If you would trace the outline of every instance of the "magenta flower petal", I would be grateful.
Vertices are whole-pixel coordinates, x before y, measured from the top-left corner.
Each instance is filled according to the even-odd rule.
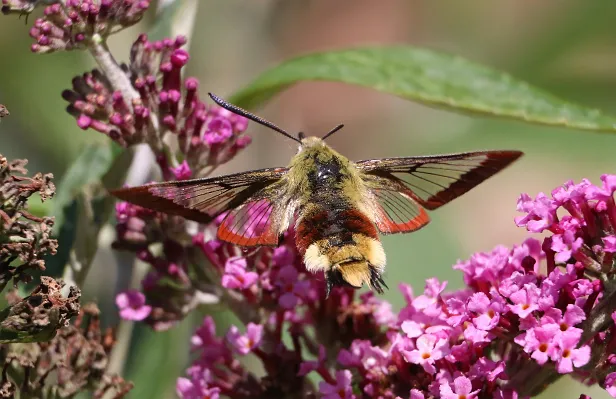
[[[604,251],[610,253],[612,253],[616,252],[616,236],[612,235],[605,237],[602,238],[604,245]]]
[[[145,295],[138,291],[133,290],[121,293],[116,296],[116,304],[120,311],[120,315],[124,320],[139,321],[144,320],[150,315],[152,308],[148,305],[146,303]]]
[[[607,391],[612,397],[616,398],[616,372],[612,372],[607,375],[604,381],[604,385],[603,385]]]
[[[348,370],[336,371],[336,384],[334,385],[323,382],[319,382],[319,391],[322,395],[322,399],[355,399],[356,397],[352,392],[351,382],[352,376],[351,372]]]
[[[246,334],[240,334],[238,328],[232,325],[227,335],[227,340],[238,353],[242,355],[245,355],[251,352],[260,345],[263,333],[263,327],[264,326],[252,323],[247,324],[247,330]]]
[[[425,399],[424,393],[416,389],[411,389],[410,394],[410,399]]]

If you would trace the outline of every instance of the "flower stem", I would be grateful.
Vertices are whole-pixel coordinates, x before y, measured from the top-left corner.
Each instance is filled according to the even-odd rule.
[[[134,327],[134,322],[131,321],[121,320],[117,328],[117,339],[113,349],[109,357],[109,365],[107,369],[108,373],[113,373],[122,374],[124,370],[127,355],[131,345],[132,335]],[[142,279],[145,277],[148,269],[147,265],[137,259],[135,259],[133,263],[130,285],[131,288],[138,288]],[[120,256],[118,256],[118,264],[120,261]]]
[[[122,69],[113,56],[100,36],[95,35],[93,39],[92,44],[89,48],[92,55],[95,59],[105,76],[109,81],[114,90],[118,91],[121,93],[125,103],[130,109],[132,112],[133,102],[135,99],[139,99],[139,94],[132,85],[129,76]]]

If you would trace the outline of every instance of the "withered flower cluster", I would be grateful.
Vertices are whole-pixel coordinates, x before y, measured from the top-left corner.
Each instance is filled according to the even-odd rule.
[[[0,118],[6,117],[6,116],[10,115],[10,113],[4,104],[0,104]]]
[[[10,306],[0,312],[0,343],[25,342],[35,342],[49,340],[55,336],[57,329],[68,326],[68,320],[79,313],[79,299],[81,294],[79,289],[73,286],[68,290],[68,295],[64,296],[62,292],[65,283],[56,282],[52,277],[42,276],[40,284],[30,295],[23,299],[13,290],[6,296]]]
[[[13,279],[13,283],[30,281],[29,270],[45,270],[44,255],[55,254],[57,249],[57,241],[51,238],[51,233],[54,220],[50,217],[37,217],[27,211],[27,201],[33,194],[38,193],[43,201],[53,196],[55,192],[55,187],[51,180],[54,175],[38,173],[31,177],[26,177],[27,171],[25,167],[27,160],[17,160],[9,161],[0,154],[0,290],[4,289],[7,284]]]
[[[3,365],[2,374],[0,378],[0,398],[13,398],[18,389],[20,398],[63,398],[74,397],[78,392],[91,391],[94,398],[121,398],[132,388],[132,384],[123,380],[120,376],[110,374],[105,371],[109,361],[109,354],[114,344],[114,339],[111,329],[101,332],[98,308],[93,303],[83,306],[73,325],[62,327],[51,341],[35,343],[0,345],[0,360]]]

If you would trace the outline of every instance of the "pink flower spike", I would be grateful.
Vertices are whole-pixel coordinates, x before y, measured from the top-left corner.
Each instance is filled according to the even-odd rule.
[[[549,356],[555,351],[555,345],[554,338],[559,328],[552,326],[541,326],[527,331],[525,335],[525,342],[523,343],[524,349],[527,353],[531,353],[531,357],[536,360],[538,364],[543,365],[549,360]],[[516,343],[521,343],[516,339]]]
[[[602,180],[603,184],[603,190],[610,196],[612,196],[616,190],[616,175],[608,174],[604,174],[599,178]]]
[[[613,253],[616,252],[616,236],[612,235],[605,237],[602,238],[602,239],[604,243],[604,251],[609,253]]]
[[[320,344],[319,351],[318,361],[305,361],[300,364],[300,368],[298,372],[298,376],[304,376],[309,373],[316,370],[323,365],[324,365],[327,357],[325,347]]]
[[[489,331],[482,330],[477,328],[472,324],[468,325],[464,331],[464,337],[471,342],[477,344],[490,342],[493,336],[487,332]]]
[[[564,220],[559,224],[566,227],[564,228],[568,229],[561,234],[559,234],[552,236],[552,243],[551,248],[556,254],[554,258],[556,262],[566,262],[571,258],[572,254],[578,250],[583,245],[583,239],[575,236],[577,228],[579,228],[579,223],[568,223]]]
[[[454,384],[455,392],[451,389],[450,383],[444,383],[440,385],[440,395],[442,399],[471,399],[476,397],[479,390],[472,391],[472,383],[467,377],[461,376],[455,379],[453,383]]]
[[[180,165],[175,168],[170,168],[171,171],[177,180],[185,180],[189,179],[192,175],[192,172],[186,160],[184,160]]]
[[[417,349],[410,351],[403,351],[403,355],[408,362],[422,365],[425,371],[432,374],[436,372],[434,365],[434,361],[441,359],[450,352],[447,341],[444,339],[439,339],[435,336],[431,334],[425,334],[417,339],[416,344]]]
[[[530,284],[526,284],[523,289],[513,293],[509,298],[515,305],[509,305],[510,310],[522,319],[528,317],[531,313],[539,308],[538,302],[540,291],[535,285]]]
[[[603,386],[612,397],[616,398],[616,372],[612,372],[607,375],[604,382]]]
[[[545,328],[549,326],[557,332],[557,336],[561,336],[567,334],[571,336],[571,339],[579,339],[582,334],[582,329],[573,327],[586,319],[586,316],[583,310],[579,307],[569,303],[563,317],[560,310],[556,308],[552,308],[547,310],[543,319]]]
[[[189,368],[187,373],[190,378],[178,378],[176,384],[176,394],[182,399],[219,399],[220,388],[210,386],[212,378],[210,370],[199,366],[194,366]]]
[[[422,335],[423,334],[423,330],[419,324],[419,323],[410,320],[406,320],[401,324],[401,328],[408,338],[416,338]]]
[[[186,378],[181,377],[177,379],[176,386],[176,392],[181,399],[219,399],[220,388],[216,387],[212,387],[210,388],[196,384],[192,381]]]
[[[486,294],[480,292],[473,295],[470,299],[467,306],[469,311],[474,313],[477,315],[473,319],[473,323],[478,329],[488,331],[494,328],[498,323],[500,319],[500,313],[503,309],[503,306],[499,303],[495,301],[490,301]]]
[[[116,304],[120,310],[120,317],[125,320],[140,321],[146,319],[150,314],[152,309],[150,305],[146,305],[146,299],[144,294],[135,290],[131,290],[118,294],[116,297]]]
[[[319,391],[322,395],[321,399],[355,399],[356,397],[352,392],[352,388],[351,384],[352,376],[351,372],[348,370],[336,371],[336,385],[328,384],[327,382],[321,381],[319,384]]]
[[[412,287],[410,285],[403,283],[399,283],[398,287],[404,299],[406,304],[410,304],[412,301],[414,296]]]
[[[556,210],[558,206],[553,200],[549,198],[543,193],[539,193],[534,201],[528,194],[522,194],[518,200],[517,210],[528,214],[527,215],[515,218],[515,223],[520,227],[525,226],[529,232],[534,232],[539,233],[548,228],[557,220]]]
[[[410,399],[423,399],[425,398],[424,393],[416,389],[411,389],[410,394]]]
[[[309,281],[298,280],[298,273],[296,267],[289,265],[282,268],[277,276],[278,278],[276,285],[280,287],[281,293],[279,300],[279,305],[285,309],[292,309],[297,305],[300,299],[307,296],[310,285]]]
[[[246,270],[247,262],[245,258],[241,257],[232,257],[227,260],[225,266],[225,274],[223,275],[221,284],[224,288],[243,290],[250,288],[258,279],[258,274],[254,272],[249,272]]]
[[[245,355],[249,353],[259,345],[261,341],[263,333],[263,327],[264,326],[252,323],[247,324],[247,333],[244,335],[240,334],[236,326],[232,326],[227,334],[227,340],[239,354]]]
[[[229,139],[233,135],[232,126],[228,119],[221,117],[217,117],[210,121],[206,131],[204,135],[204,139],[206,143],[210,146],[217,144],[222,143]]]
[[[560,374],[571,373],[573,370],[573,366],[577,367],[581,367],[588,363],[590,359],[590,347],[586,345],[578,349],[575,349],[579,341],[579,337],[571,335],[565,334],[560,337],[557,348],[552,356],[552,360],[557,361],[556,369]]]

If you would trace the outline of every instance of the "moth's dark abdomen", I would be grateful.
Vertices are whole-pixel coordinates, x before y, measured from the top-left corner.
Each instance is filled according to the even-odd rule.
[[[327,240],[329,247],[341,247],[345,245],[352,245],[356,244],[352,235],[359,234],[378,240],[378,233],[374,224],[368,217],[358,210],[352,208],[340,209],[331,209],[321,208],[305,215],[300,221],[297,227],[296,234],[296,244],[301,254],[304,254],[308,247],[318,241]]]

